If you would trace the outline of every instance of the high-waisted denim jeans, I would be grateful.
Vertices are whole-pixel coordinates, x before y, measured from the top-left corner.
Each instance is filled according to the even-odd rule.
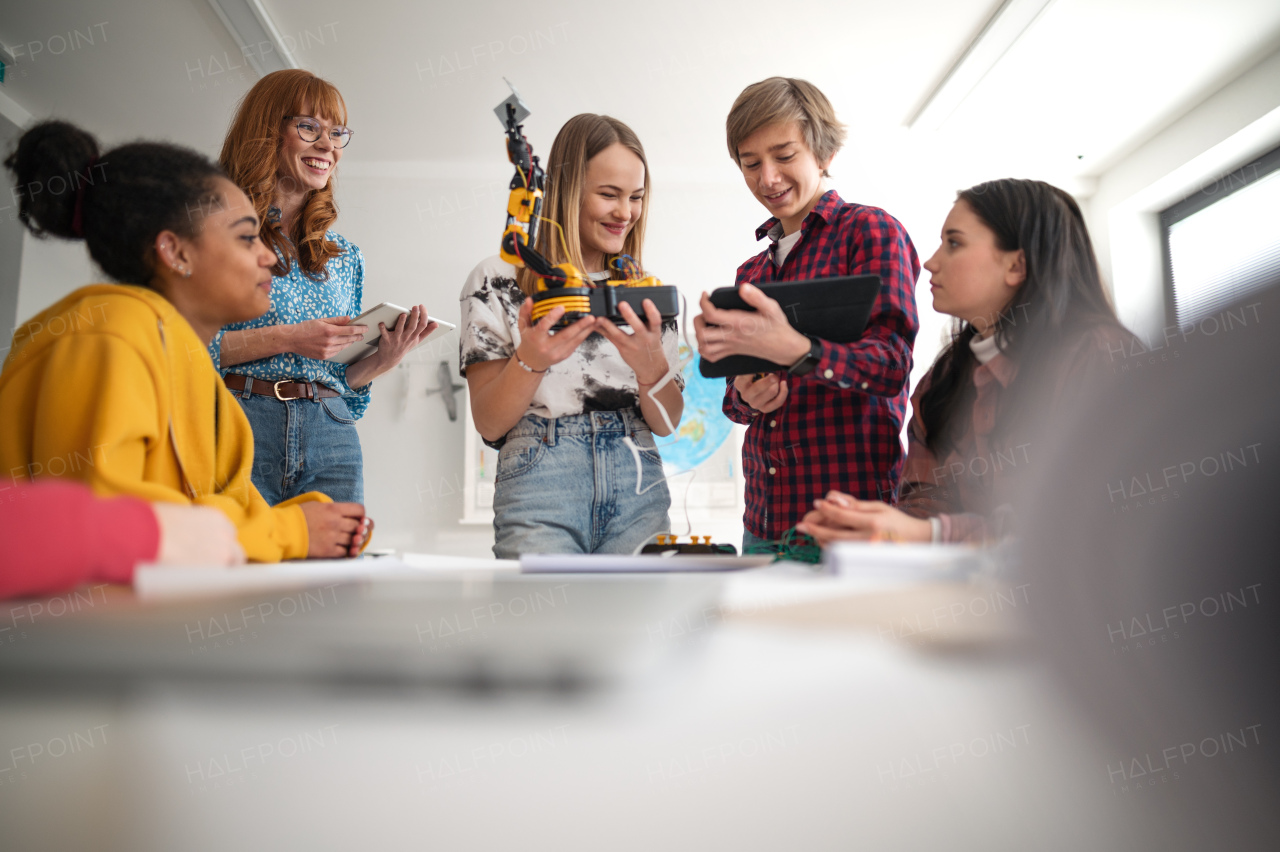
[[[652,433],[636,410],[587,413],[550,419],[527,414],[508,434],[498,457],[494,497],[495,555],[499,558],[517,558],[524,553],[598,553],[629,554],[658,533],[669,531],[670,496]],[[622,441],[628,435],[638,448],[638,459]]]
[[[262,395],[234,392],[252,426],[254,438],[254,460],[252,481],[271,506],[306,492],[318,491],[338,502],[364,502],[362,450],[354,421],[344,399],[336,397],[313,401],[304,399],[284,401]]]

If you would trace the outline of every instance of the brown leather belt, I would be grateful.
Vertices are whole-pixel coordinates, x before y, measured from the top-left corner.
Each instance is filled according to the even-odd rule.
[[[224,378],[225,387],[234,392],[243,392],[248,381],[251,393],[275,398],[284,401],[299,399],[314,400],[341,396],[340,393],[322,385],[314,385],[317,391],[313,396],[313,387],[311,383],[286,380],[274,381],[250,378],[237,374],[227,374]]]

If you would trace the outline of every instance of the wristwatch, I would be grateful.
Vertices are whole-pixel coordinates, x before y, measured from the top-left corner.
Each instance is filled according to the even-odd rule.
[[[822,358],[822,346],[820,341],[811,335],[805,335],[810,341],[810,350],[788,368],[788,374],[795,376],[803,376],[813,371]]]

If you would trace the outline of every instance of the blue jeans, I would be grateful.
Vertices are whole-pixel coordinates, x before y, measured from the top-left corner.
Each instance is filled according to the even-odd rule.
[[[658,533],[669,531],[670,496],[652,433],[636,410],[587,413],[549,419],[526,414],[507,435],[497,462],[494,503],[495,555],[499,558],[516,558],[525,553],[592,553],[629,554]],[[622,440],[628,435],[638,448],[639,462]]]
[[[742,545],[742,553],[746,556],[749,552],[749,548],[756,546],[766,546],[772,543],[770,540],[761,538],[752,533],[748,530],[744,529]]]
[[[344,399],[336,397],[313,401],[304,399],[284,401],[260,395],[234,391],[252,427],[254,438],[254,460],[252,480],[269,505],[275,505],[305,492],[318,491],[338,502],[364,502],[362,452],[354,421]]]

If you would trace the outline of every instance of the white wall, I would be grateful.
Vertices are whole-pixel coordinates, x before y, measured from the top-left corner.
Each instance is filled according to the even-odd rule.
[[[19,324],[85,284],[109,280],[89,259],[84,241],[70,241],[52,237],[39,240],[24,230],[20,280],[17,303],[17,315]]]
[[[1280,144],[1280,50],[1265,58],[1199,104],[1099,177],[1096,192],[1085,207],[1104,276],[1111,282],[1120,318],[1139,334],[1154,342],[1167,322],[1159,212]],[[1216,192],[1220,187],[1208,186],[1205,192]]]
[[[19,316],[17,303],[20,281],[24,230],[17,217],[17,206],[9,192],[0,198],[0,360],[5,356],[9,344],[8,331],[16,325]],[[5,115],[0,114],[0,151],[10,150],[19,133],[19,125]]]

